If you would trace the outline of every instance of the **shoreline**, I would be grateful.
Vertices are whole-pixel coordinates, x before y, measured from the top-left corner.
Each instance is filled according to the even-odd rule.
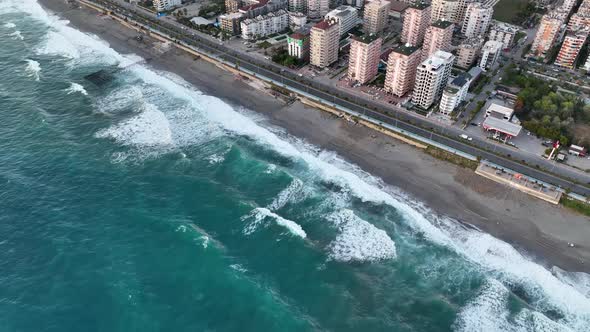
[[[94,34],[109,43],[110,47],[122,54],[136,54],[144,58],[153,57],[148,66],[158,70],[174,73],[193,85],[204,94],[217,97],[237,108],[242,107],[263,115],[269,125],[283,128],[289,133],[323,149],[336,152],[340,156],[388,184],[398,188],[424,204],[438,214],[448,216],[461,222],[475,227],[514,246],[547,267],[556,266],[569,271],[590,272],[590,219],[573,213],[561,206],[554,206],[482,177],[471,171],[434,158],[414,147],[372,129],[354,125],[326,112],[307,107],[299,101],[287,106],[284,102],[237,79],[235,75],[203,60],[194,60],[192,56],[174,47],[162,56],[156,54],[149,37],[142,42],[134,40],[135,32],[107,18],[98,17],[96,12],[84,7],[72,10],[63,0],[38,0],[43,7],[63,18],[69,20],[71,25],[84,32]],[[577,246],[571,249],[567,243],[573,243]]]

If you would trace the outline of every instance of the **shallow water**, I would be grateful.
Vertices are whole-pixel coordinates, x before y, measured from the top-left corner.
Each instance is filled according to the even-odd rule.
[[[155,330],[282,331],[330,330],[339,331],[586,331],[590,323],[590,302],[585,275],[546,270],[504,243],[439,216],[394,187],[389,186],[329,152],[322,151],[263,123],[211,96],[203,95],[178,77],[140,66],[116,73],[112,82],[99,88],[83,78],[98,69],[115,69],[138,60],[136,56],[118,54],[95,36],[85,35],[45,12],[32,0],[5,0],[0,2],[0,43],[0,108],[3,117],[0,132],[0,320],[5,331]],[[23,38],[13,38],[16,30]]]

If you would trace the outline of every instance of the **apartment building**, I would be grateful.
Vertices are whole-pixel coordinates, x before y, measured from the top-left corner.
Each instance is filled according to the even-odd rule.
[[[299,32],[291,35],[287,38],[288,54],[298,59],[304,60],[309,58],[310,46],[310,38],[309,34],[299,33]]]
[[[290,27],[292,31],[296,31],[304,27],[307,23],[307,16],[304,14],[300,12],[289,12],[289,27]]]
[[[431,7],[431,24],[441,20],[450,22],[455,23],[459,23],[458,16],[460,6],[460,0],[432,0]]]
[[[288,12],[282,9],[275,12],[273,12],[250,19],[243,20],[240,25],[241,29],[241,37],[245,40],[250,40],[276,33],[282,32],[289,27],[289,17]]]
[[[368,82],[374,78],[377,74],[381,51],[382,39],[375,35],[366,35],[364,36],[353,36],[350,46],[350,51],[348,71],[348,78],[363,84]]]
[[[428,3],[420,2],[409,6],[405,12],[403,20],[403,27],[401,37],[402,44],[408,44],[416,46],[421,45],[423,42],[426,31],[430,23],[430,15],[431,7]]]
[[[309,18],[314,19],[321,18],[325,16],[329,11],[330,1],[328,0],[307,0],[307,14]]]
[[[310,33],[310,61],[311,65],[324,68],[337,61],[338,57],[339,36],[339,28],[337,23],[333,21],[328,21],[324,20],[313,26]]]
[[[219,16],[219,20],[221,29],[228,34],[233,35],[239,35],[241,32],[241,22],[244,18],[242,13],[236,12],[231,12],[233,13],[226,14]]]
[[[422,49],[423,55],[422,60],[426,59],[436,52],[438,50],[446,51],[450,51],[453,33],[454,25],[452,22],[447,21],[439,20],[429,26],[426,32]]]
[[[501,42],[495,41],[490,40],[485,43],[482,49],[480,61],[478,66],[485,71],[492,68],[496,62],[502,51],[503,44]]]
[[[479,55],[484,42],[483,38],[477,37],[479,38],[471,38],[466,40],[458,46],[457,51],[456,66],[463,69],[469,69],[476,61]]]
[[[466,11],[461,31],[462,34],[468,38],[472,38],[482,36],[486,33],[492,19],[493,12],[493,8],[479,2],[473,2],[468,5]]]
[[[430,108],[440,97],[445,86],[446,86],[454,60],[454,56],[450,53],[442,51],[437,51],[418,66],[416,70],[416,76],[412,98],[412,103],[424,109]]]
[[[444,89],[439,106],[439,111],[443,114],[448,116],[466,99],[468,91],[472,78],[470,74],[466,73],[462,73],[449,82]]]
[[[288,0],[288,6],[289,12],[306,13],[307,11],[307,0]]]
[[[153,3],[154,6],[157,11],[160,12],[164,11],[169,10],[177,6],[181,5],[181,0],[154,0]]]
[[[554,64],[561,67],[572,69],[574,68],[579,55],[580,51],[586,42],[588,38],[589,31],[589,27],[575,31],[568,31],[565,37]]]
[[[382,32],[387,22],[390,6],[390,2],[386,0],[374,0],[365,4],[364,13],[364,26],[366,34],[378,34]]]
[[[544,57],[549,50],[561,39],[561,33],[565,18],[567,18],[560,12],[554,11],[542,16],[541,22],[530,51],[534,56]]]
[[[406,44],[395,49],[390,53],[387,64],[386,73],[386,77],[384,85],[386,91],[398,97],[402,97],[412,90],[415,80],[417,66],[419,65],[421,58],[421,48],[408,44]]]
[[[520,29],[518,26],[513,25],[499,21],[492,21],[492,23],[489,30],[488,39],[491,40],[502,42],[504,48],[510,48],[514,42],[515,37]]]
[[[359,23],[359,18],[357,9],[351,6],[342,5],[327,13],[325,17],[326,20],[335,20],[339,27],[339,31],[340,37],[344,35]]]
[[[240,0],[225,0],[225,9],[226,13],[230,14],[233,13],[238,12],[239,8],[243,5],[242,4]]]

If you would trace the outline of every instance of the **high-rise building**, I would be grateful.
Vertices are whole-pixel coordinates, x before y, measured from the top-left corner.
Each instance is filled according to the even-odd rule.
[[[241,21],[244,19],[243,14],[238,12],[231,13],[219,16],[219,20],[222,31],[226,32],[227,34],[234,35],[239,35],[241,31],[240,26]]]
[[[496,62],[501,53],[503,45],[502,43],[497,41],[489,40],[484,45],[481,52],[481,56],[480,61],[478,66],[484,71],[492,68]]]
[[[412,98],[412,103],[424,109],[430,108],[440,97],[444,88],[447,84],[448,80],[454,60],[454,56],[450,53],[442,51],[437,51],[418,66],[416,72],[416,76]]]
[[[579,55],[580,51],[587,40],[589,31],[588,27],[585,29],[581,29],[578,31],[568,31],[565,37],[562,45],[555,61],[555,65],[562,67],[567,68],[573,69],[575,65]]]
[[[402,97],[412,90],[415,81],[416,69],[421,59],[421,48],[407,44],[394,49],[390,54],[388,60],[386,72],[386,77],[384,85],[386,91],[400,97]]]
[[[431,22],[433,23],[441,20],[448,21],[454,23],[459,23],[458,16],[460,0],[432,0],[431,7],[432,5],[431,14]]]
[[[484,35],[488,28],[492,18],[493,12],[493,8],[485,5],[479,2],[473,2],[468,5],[462,27],[461,31],[463,35],[468,38],[472,38]]]
[[[350,51],[348,71],[348,78],[363,84],[374,78],[377,74],[381,51],[382,39],[375,35],[367,35],[363,36],[353,36],[350,46]]]
[[[423,2],[419,2],[407,8],[404,15],[403,22],[403,26],[401,38],[402,43],[417,46],[422,44],[427,29],[430,23],[430,14],[431,6]]]
[[[294,33],[287,38],[288,52],[289,55],[301,60],[309,58],[310,40],[310,36],[302,33]]]
[[[288,13],[289,17],[289,27],[290,27],[292,31],[296,31],[304,27],[307,23],[307,16],[301,12],[290,12]]]
[[[181,5],[181,0],[154,0],[153,3],[154,6],[158,12],[162,12],[163,11],[172,9],[174,6],[178,6]]]
[[[349,31],[359,23],[358,10],[354,7],[342,5],[327,13],[325,17],[326,20],[335,20],[339,26],[339,32],[341,36],[345,34]]]
[[[443,91],[442,97],[439,106],[439,110],[442,114],[446,115],[450,115],[453,111],[458,106],[466,99],[468,90],[470,84],[472,79],[470,74],[466,73],[460,74],[447,84]]]
[[[492,25],[491,25],[489,30],[488,39],[498,41],[503,43],[503,48],[507,48],[511,47],[514,41],[515,37],[518,32],[520,28],[517,26],[502,22],[498,21],[493,21]]]
[[[328,0],[307,0],[307,13],[309,18],[315,19],[323,17],[329,12],[329,7],[330,1]]]
[[[440,20],[434,23],[428,27],[424,40],[422,48],[423,55],[422,58],[423,60],[427,59],[430,55],[434,54],[437,50],[450,51],[453,33],[454,25],[452,22]]]
[[[378,34],[382,32],[387,22],[390,6],[390,2],[386,0],[373,0],[365,4],[364,13],[364,26],[366,34]]]
[[[307,0],[288,0],[288,6],[289,12],[293,12],[306,13],[307,11]]]
[[[565,16],[559,12],[554,11],[542,16],[541,22],[530,51],[534,56],[544,57],[547,53],[556,43],[560,37],[563,23],[564,25]]]
[[[338,57],[339,36],[339,31],[338,24],[333,21],[328,21],[324,20],[313,26],[310,33],[310,63],[315,66],[322,68],[326,67],[337,61]]]
[[[457,51],[456,66],[463,69],[469,69],[476,61],[478,57],[484,42],[483,38],[472,38],[466,40],[459,45]]]
[[[233,13],[238,12],[238,10],[241,6],[241,1],[239,0],[225,0],[225,7],[226,13],[230,14]]]
[[[459,0],[457,5],[457,9],[455,17],[455,23],[458,24],[464,21],[464,20],[466,16],[468,5],[478,0]]]

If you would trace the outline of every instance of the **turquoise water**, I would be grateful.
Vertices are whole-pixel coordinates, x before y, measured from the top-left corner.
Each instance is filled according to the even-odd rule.
[[[203,95],[178,77],[139,65],[117,73],[111,83],[97,87],[82,77],[99,69],[113,69],[138,60],[136,56],[118,54],[95,36],[85,35],[45,12],[32,0],[1,0],[0,13],[0,203],[0,331],[522,331],[586,331],[590,325],[590,294],[586,275],[547,270],[491,236],[461,227],[329,152],[323,151],[267,125],[254,113],[231,106],[214,97]]]

